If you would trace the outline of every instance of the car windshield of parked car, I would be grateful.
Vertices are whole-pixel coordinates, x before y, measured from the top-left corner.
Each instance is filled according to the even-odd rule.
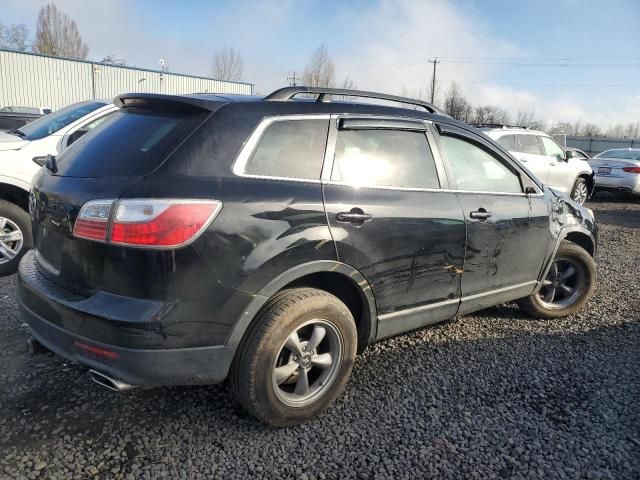
[[[640,160],[640,150],[609,150],[598,154],[595,158],[621,159],[628,160]]]
[[[24,140],[35,140],[43,138],[56,132],[91,112],[101,107],[105,106],[105,102],[92,101],[74,104],[47,115],[30,123],[18,130]]]

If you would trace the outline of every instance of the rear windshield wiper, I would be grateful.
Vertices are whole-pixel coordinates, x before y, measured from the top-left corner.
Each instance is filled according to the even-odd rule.
[[[22,138],[25,136],[25,133],[21,131],[18,129],[10,129],[12,130],[8,130],[7,133],[18,136]]]

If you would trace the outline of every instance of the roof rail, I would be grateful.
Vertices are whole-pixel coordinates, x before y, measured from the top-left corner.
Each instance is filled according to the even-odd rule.
[[[528,129],[528,126],[511,125],[495,123],[480,123],[471,125],[477,128],[511,128]]]
[[[405,97],[367,91],[335,88],[321,87],[292,86],[279,89],[273,92],[264,98],[265,101],[287,101],[300,94],[314,94],[318,95],[317,101],[322,102],[329,102],[332,95],[370,98],[395,102],[418,106],[423,108],[431,113],[444,114],[442,110],[430,103]]]

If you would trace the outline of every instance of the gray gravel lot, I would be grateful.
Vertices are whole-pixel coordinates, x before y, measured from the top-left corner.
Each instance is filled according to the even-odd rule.
[[[357,478],[638,479],[640,470],[640,201],[625,202],[605,194],[590,203],[601,226],[597,294],[584,312],[565,320],[547,321],[528,319],[513,305],[498,307],[373,345],[358,360],[345,395],[325,415],[307,424],[287,429],[269,429],[246,415],[234,400],[226,386],[169,388],[115,394],[95,386],[81,369],[51,355],[29,356],[24,349],[28,333],[19,316],[14,294],[15,277],[0,279],[0,419],[0,478],[292,478],[296,479]]]

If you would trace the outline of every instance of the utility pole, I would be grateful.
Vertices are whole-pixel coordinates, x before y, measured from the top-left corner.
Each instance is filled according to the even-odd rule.
[[[296,81],[300,78],[298,77],[296,77],[296,73],[294,69],[291,76],[287,77],[287,81],[289,81],[289,86],[297,86],[297,85]]]
[[[433,59],[429,59],[428,62],[433,64],[432,82],[431,89],[431,103],[433,104],[435,100],[435,96],[436,74],[436,70],[437,64],[442,62],[438,60],[438,56]]]

